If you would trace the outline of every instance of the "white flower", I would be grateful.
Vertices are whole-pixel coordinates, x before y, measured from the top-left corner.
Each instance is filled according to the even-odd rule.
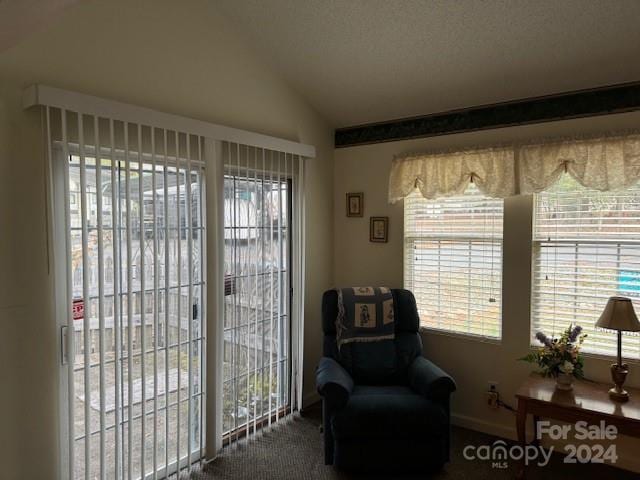
[[[563,373],[568,374],[572,374],[574,370],[574,364],[568,361],[565,361],[559,368]]]

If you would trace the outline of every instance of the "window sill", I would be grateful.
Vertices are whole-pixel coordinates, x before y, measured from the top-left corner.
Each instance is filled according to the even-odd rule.
[[[481,343],[486,343],[496,345],[502,345],[502,338],[497,338],[485,337],[477,335],[443,330],[426,327],[421,325],[419,328],[419,334],[434,334],[436,335]]]
[[[582,355],[587,358],[591,358],[606,361],[610,363],[617,363],[617,354],[611,355],[600,354],[587,352],[581,352],[581,356]],[[622,358],[623,362],[628,363],[634,365],[640,365],[640,359],[634,358],[626,358],[623,356]]]

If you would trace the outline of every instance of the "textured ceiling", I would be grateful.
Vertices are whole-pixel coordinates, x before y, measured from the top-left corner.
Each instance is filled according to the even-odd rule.
[[[498,1],[459,0],[455,1],[397,0],[216,0],[222,11],[284,78],[336,127],[400,118],[495,102],[631,81],[640,79],[640,0],[520,0]]]
[[[63,12],[68,7],[73,4],[78,2],[78,0],[0,0],[0,52],[7,50],[18,43],[24,38],[38,30],[44,28]]]

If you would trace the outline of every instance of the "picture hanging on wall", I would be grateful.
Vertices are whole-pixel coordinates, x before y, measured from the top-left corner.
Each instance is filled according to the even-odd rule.
[[[370,217],[370,241],[375,242],[386,243],[388,240],[388,217]]]
[[[364,209],[363,198],[363,193],[359,192],[360,193],[346,193],[346,213],[347,217],[362,217]]]

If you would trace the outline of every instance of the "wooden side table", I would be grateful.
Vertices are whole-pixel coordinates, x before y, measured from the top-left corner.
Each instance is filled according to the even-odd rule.
[[[526,421],[528,413],[533,415],[534,425],[535,441],[538,441],[537,426],[539,417],[547,418],[574,424],[579,421],[585,421],[590,424],[597,424],[603,420],[609,425],[616,425],[618,433],[638,437],[640,437],[640,389],[628,389],[630,397],[629,401],[625,403],[615,402],[609,398],[608,393],[610,385],[592,382],[576,380],[571,391],[562,391],[555,388],[555,380],[551,378],[546,378],[536,374],[531,374],[516,393],[517,401],[517,412],[516,423],[518,439],[523,448],[526,444]],[[525,466],[522,462],[518,472],[518,477],[523,477],[525,473]]]

